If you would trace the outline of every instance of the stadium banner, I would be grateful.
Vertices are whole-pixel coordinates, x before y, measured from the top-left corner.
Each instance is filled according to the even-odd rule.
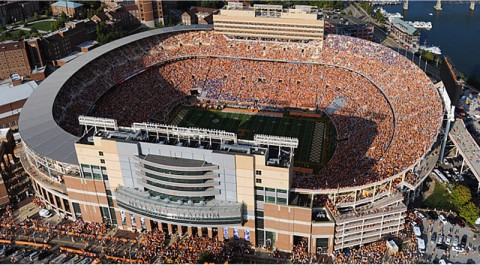
[[[249,229],[245,229],[247,230],[244,230],[244,238],[246,241],[250,241],[250,233]]]
[[[234,230],[234,239],[236,240],[240,239],[239,235],[239,231],[238,228],[234,228],[233,232]]]
[[[224,227],[224,238],[226,239],[230,238],[229,237],[228,227]]]

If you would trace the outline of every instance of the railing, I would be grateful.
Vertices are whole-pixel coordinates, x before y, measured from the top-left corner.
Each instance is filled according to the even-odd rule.
[[[401,205],[394,207],[389,207],[382,209],[372,209],[368,211],[363,211],[363,212],[341,215],[337,217],[336,216],[337,225],[343,223],[353,221],[357,221],[360,219],[370,219],[379,217],[384,216],[390,214],[398,213],[402,213],[406,211],[407,207],[402,203]]]
[[[24,169],[29,175],[32,178],[37,182],[39,182],[43,185],[63,193],[67,194],[66,186],[63,184],[56,182],[52,180],[46,175],[42,172],[37,169],[29,163],[28,159],[24,155],[20,155],[20,159]]]

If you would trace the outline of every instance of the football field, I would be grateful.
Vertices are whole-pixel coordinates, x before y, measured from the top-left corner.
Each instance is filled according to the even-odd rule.
[[[187,108],[183,107],[177,111],[172,120],[171,124],[183,127],[192,127],[223,130],[236,133],[238,138],[252,140],[255,134],[263,134],[270,135],[294,137],[299,139],[299,146],[295,152],[295,167],[313,168],[316,171],[325,165],[333,154],[335,147],[335,130],[332,123],[325,115],[320,118],[314,117],[292,116],[284,113],[283,117],[273,116],[268,116],[251,113],[238,113],[215,110],[195,108]]]

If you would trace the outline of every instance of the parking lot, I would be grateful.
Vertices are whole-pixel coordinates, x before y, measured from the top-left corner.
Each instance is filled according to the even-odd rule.
[[[477,238],[478,234],[476,235],[467,227],[462,227],[458,224],[453,224],[446,220],[443,223],[440,219],[432,220],[426,213],[424,218],[420,218],[421,220],[420,230],[422,235],[421,236],[425,243],[425,253],[420,260],[421,262],[428,263],[438,263],[442,258],[446,263],[459,264],[464,264],[468,263],[473,264],[480,264],[480,256],[478,252],[480,251],[480,239]],[[453,242],[456,236],[458,236],[458,245],[457,249],[460,248],[462,237],[466,235],[467,237],[464,251],[455,250]],[[443,236],[442,244],[437,244],[441,233]],[[435,235],[435,243],[432,243],[432,236]],[[446,238],[450,235],[451,241],[447,242]]]

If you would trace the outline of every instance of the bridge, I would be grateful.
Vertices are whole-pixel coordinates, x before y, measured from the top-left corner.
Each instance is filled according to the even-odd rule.
[[[442,9],[442,0],[437,0],[436,4],[434,5],[434,9],[438,11],[441,11]],[[471,11],[473,11],[475,7],[475,3],[479,0],[470,0],[470,7],[469,7]],[[403,8],[404,10],[408,10],[408,1],[410,0],[404,0],[404,4]],[[453,2],[460,3],[464,3],[464,1],[450,1]],[[465,2],[467,2],[466,0]]]
[[[450,139],[456,147],[457,151],[463,158],[462,167],[461,171],[463,171],[463,167],[465,162],[473,174],[479,182],[478,190],[480,190],[480,148],[466,128],[464,123],[462,119],[456,119],[449,134]]]

